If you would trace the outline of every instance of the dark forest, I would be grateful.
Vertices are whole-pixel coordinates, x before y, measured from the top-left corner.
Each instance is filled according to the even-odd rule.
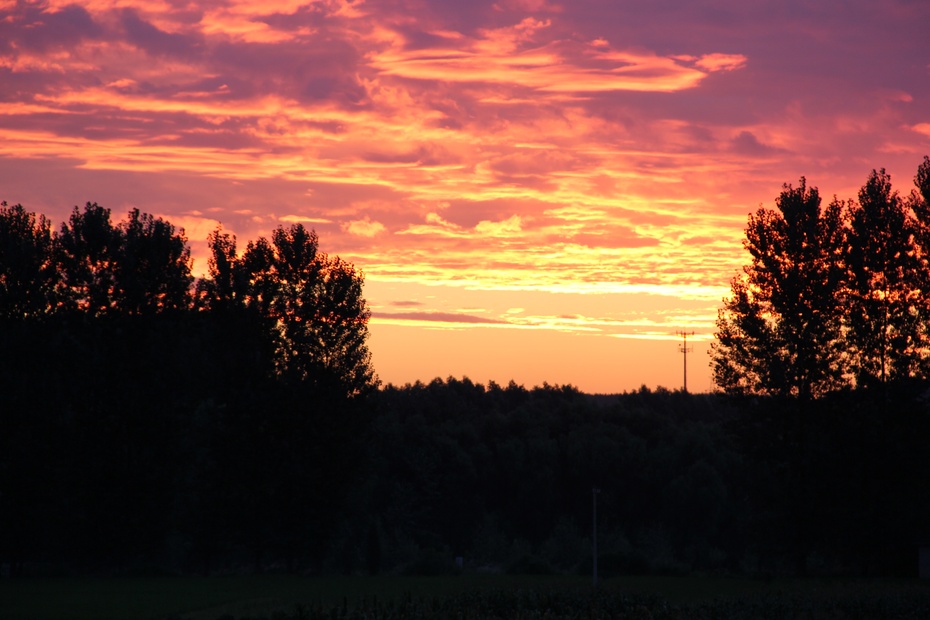
[[[211,234],[209,276],[193,279],[183,230],[135,210],[115,224],[108,209],[90,202],[54,232],[46,218],[5,202],[0,210],[0,567],[1,575],[263,572],[440,574],[456,572],[581,573],[591,570],[592,489],[598,488],[598,562],[604,574],[713,572],[752,575],[915,575],[918,547],[930,541],[930,464],[925,457],[930,431],[927,343],[927,229],[888,221],[908,244],[891,253],[877,288],[875,250],[863,251],[867,199],[874,188],[917,226],[928,193],[899,198],[876,171],[855,205],[836,202],[822,210],[815,189],[786,187],[774,210],[751,216],[746,245],[753,258],[721,311],[714,365],[719,394],[647,389],[616,395],[588,395],[570,386],[483,385],[455,378],[403,386],[380,386],[366,346],[368,311],[359,270],[321,251],[315,233],[295,224],[237,249],[236,238],[219,230]],[[918,170],[918,189],[930,188],[930,162]],[[796,241],[773,253],[770,239]]]

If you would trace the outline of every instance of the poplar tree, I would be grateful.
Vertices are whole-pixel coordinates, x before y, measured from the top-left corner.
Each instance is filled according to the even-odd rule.
[[[843,280],[843,203],[835,200],[824,209],[817,188],[808,186],[803,176],[797,188],[787,183],[776,200],[777,210],[761,208],[749,218],[744,245],[752,260],[731,283],[732,294],[718,313],[716,341],[712,346],[712,365],[715,383],[727,393],[789,396],[810,399],[843,385],[842,358],[842,313],[837,301]]]
[[[276,346],[275,356],[278,376],[290,384],[313,383],[328,389],[333,388],[348,398],[364,394],[377,385],[367,344],[370,311],[363,295],[363,276],[349,263],[320,251],[317,234],[298,223],[287,228],[280,227],[274,231],[270,241],[264,237],[249,243],[241,256],[237,255],[235,238],[216,230],[209,239],[212,254],[209,265],[211,277],[198,285],[202,302],[210,309],[238,307],[248,309],[267,324]]]
[[[915,188],[909,196],[908,203],[915,219],[917,248],[919,265],[918,272],[921,277],[919,283],[922,303],[918,306],[921,314],[922,336],[924,345],[930,342],[930,157],[925,156],[915,176],[914,181]],[[922,364],[922,369],[926,375],[926,359]]]
[[[918,225],[906,203],[892,187],[890,176],[883,170],[872,171],[866,183],[859,191],[858,202],[850,205],[846,255],[848,281],[843,297],[847,314],[847,333],[850,365],[858,386],[865,387],[920,375],[924,348],[923,325],[926,292],[922,290],[923,271],[917,241]]]
[[[26,211],[20,204],[10,206],[3,201],[0,205],[0,319],[20,319],[48,314],[54,306],[53,298],[58,279],[53,253],[53,240],[50,223],[45,216]]]
[[[712,361],[715,383],[727,393],[796,396],[805,400],[844,386],[866,388],[899,380],[928,377],[930,338],[930,158],[925,157],[914,179],[916,189],[905,199],[892,189],[890,176],[883,170],[873,170],[854,201],[834,201],[822,210],[817,189],[807,189],[804,178],[797,189],[787,184],[776,202],[778,210],[761,209],[749,218],[744,245],[752,260],[731,283],[731,295],[719,312]]]

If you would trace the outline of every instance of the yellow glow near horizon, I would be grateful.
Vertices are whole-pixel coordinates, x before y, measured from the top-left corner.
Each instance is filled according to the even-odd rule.
[[[804,175],[826,196],[852,197],[872,167],[887,167],[903,195],[922,156],[930,152],[930,87],[920,62],[930,51],[919,25],[930,20],[930,8],[914,2],[831,14],[838,24],[806,21],[787,5],[783,10],[724,3],[712,19],[690,8],[671,14],[648,5],[530,2],[458,3],[434,0],[389,3],[313,0],[171,2],[164,0],[0,2],[0,180],[5,199],[62,221],[74,204],[96,200],[120,216],[131,207],[157,214],[187,230],[198,275],[206,269],[206,234],[220,223],[244,244],[282,224],[301,222],[318,230],[323,250],[344,257],[364,272],[372,310],[372,348],[378,373],[399,382],[463,371],[500,381],[569,382],[600,392],[652,384],[678,385],[675,331],[683,328],[710,342],[717,310],[742,262],[742,232],[749,212],[771,204],[783,184]],[[853,32],[894,42],[867,53],[846,44]],[[642,361],[621,364],[625,376],[603,370],[608,361],[626,354]],[[694,369],[694,389],[711,389],[704,361]]]

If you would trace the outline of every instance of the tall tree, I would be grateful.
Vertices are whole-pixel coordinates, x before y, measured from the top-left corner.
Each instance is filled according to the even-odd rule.
[[[823,210],[817,188],[808,188],[803,176],[797,189],[786,183],[776,202],[777,210],[760,209],[749,218],[744,245],[752,260],[731,283],[732,295],[719,312],[712,361],[715,383],[728,393],[779,395],[810,399],[842,385],[841,348],[842,313],[837,301],[843,274],[840,255],[843,237],[842,214],[844,205],[836,200]]]
[[[925,206],[930,208],[930,157],[924,156],[923,162],[921,163],[915,176],[914,182]]]
[[[286,228],[280,227],[274,231],[270,244],[264,237],[249,245],[241,261],[241,268],[246,270],[249,290],[246,302],[274,321],[279,339],[279,371],[286,380],[298,383],[310,382],[329,389],[334,389],[349,397],[360,395],[377,385],[367,345],[367,325],[370,313],[362,293],[363,277],[349,264],[336,257],[331,257],[319,251],[317,234],[299,224]]]
[[[917,171],[914,180],[915,189],[911,191],[908,201],[908,205],[915,218],[916,228],[916,236],[919,266],[918,273],[921,277],[918,285],[921,292],[919,310],[920,308],[923,343],[930,343],[930,157],[925,156]]]
[[[917,224],[906,203],[892,188],[890,176],[882,169],[871,173],[866,183],[859,191],[858,202],[850,207],[848,239],[845,255],[848,268],[848,284],[844,295],[847,311],[847,327],[852,366],[858,386],[883,384],[890,380],[921,375],[925,347],[921,333],[923,296],[921,289],[922,272],[916,239],[918,234]]]
[[[178,231],[167,221],[133,209],[129,213],[126,221],[120,224],[118,231],[120,241],[114,293],[120,310],[129,314],[139,314],[170,310],[181,310],[190,307],[190,293],[192,281],[190,252],[183,229]]]
[[[844,385],[843,310],[838,295],[842,290],[845,272],[843,264],[844,233],[843,220],[845,203],[835,200],[823,210],[817,188],[808,188],[803,176],[797,189],[786,184],[776,201],[777,211],[760,209],[749,219],[744,244],[752,260],[732,283],[732,294],[718,314],[716,343],[712,344],[714,377],[718,387],[729,393],[758,394],[794,399],[780,408],[784,424],[784,448],[789,455],[784,486],[792,490],[786,498],[793,539],[789,547],[800,575],[807,571],[806,559],[816,535],[809,509],[813,493],[810,484],[807,421],[811,400]]]
[[[3,201],[0,205],[0,564],[8,563],[10,576],[22,575],[27,559],[44,545],[52,545],[61,540],[55,526],[61,523],[56,514],[62,498],[56,494],[64,467],[61,448],[65,446],[56,430],[62,410],[55,370],[61,351],[55,348],[54,326],[47,320],[53,307],[57,276],[50,223],[46,218],[28,211],[20,205],[9,206]]]
[[[119,314],[134,315],[189,308],[191,304],[190,290],[192,283],[190,251],[184,233],[166,221],[135,209],[129,212],[126,221],[115,226],[111,221],[111,211],[88,201],[83,211],[74,208],[68,222],[63,223],[56,240],[64,287],[64,308],[84,311],[91,315]]]
[[[43,216],[28,212],[20,205],[9,206],[3,201],[0,205],[0,318],[27,318],[48,313],[54,304],[53,297],[58,274],[54,260],[50,222]]]
[[[256,321],[263,322],[277,343],[275,356],[278,376],[292,384],[312,383],[351,397],[365,393],[377,384],[367,346],[369,310],[362,293],[363,277],[350,263],[320,252],[317,234],[298,223],[287,228],[280,227],[274,231],[270,241],[263,237],[248,243],[242,256],[237,255],[236,238],[218,229],[210,235],[209,278],[198,282],[198,298],[208,310],[235,309],[248,310]]]
[[[210,237],[209,279],[198,284],[201,303],[223,321],[238,321],[235,337],[261,332],[274,352],[261,358],[271,360],[277,387],[270,390],[253,406],[230,418],[251,454],[246,471],[237,477],[246,493],[233,499],[243,517],[240,523],[245,545],[250,548],[257,569],[268,550],[283,553],[293,569],[299,556],[320,553],[334,514],[333,507],[343,499],[354,471],[351,447],[359,434],[356,402],[347,402],[370,391],[376,384],[366,343],[369,312],[362,294],[362,276],[348,263],[320,252],[316,233],[299,224],[274,230],[270,241],[263,237],[247,244],[244,254],[237,256],[235,238],[217,229]]]
[[[116,265],[119,253],[120,237],[119,230],[111,223],[111,211],[89,201],[82,212],[75,205],[68,222],[62,224],[56,240],[63,287],[62,302],[64,309],[81,311],[93,316],[105,314],[113,310],[115,305]]]
[[[221,228],[217,228],[208,236],[208,246],[210,250],[210,256],[208,260],[208,278],[198,280],[197,285],[198,301],[209,310],[222,312],[240,305],[245,294],[247,286],[243,281],[244,270],[240,268],[237,252],[237,240],[235,235],[223,232]]]

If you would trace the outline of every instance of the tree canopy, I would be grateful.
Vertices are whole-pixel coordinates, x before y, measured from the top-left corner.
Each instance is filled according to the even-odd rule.
[[[122,221],[114,222],[109,209],[87,202],[55,231],[46,217],[3,203],[0,209],[0,430],[0,557],[17,566],[23,558],[51,552],[116,567],[156,555],[169,535],[182,536],[207,566],[228,545],[247,549],[256,565],[274,548],[310,557],[326,535],[355,470],[351,462],[361,403],[377,384],[367,347],[369,309],[362,293],[363,277],[351,264],[319,251],[317,235],[299,225],[276,229],[270,242],[261,237],[237,256],[235,238],[218,229],[209,238],[212,255],[207,276],[195,281],[186,234],[163,219],[132,209]]]
[[[909,241],[889,255],[889,273],[926,290],[930,160],[923,160],[911,195],[895,198],[883,172],[873,172],[868,200],[823,202],[806,180],[784,187],[774,208],[751,215],[745,245],[751,257],[720,314],[715,375],[728,392],[761,395],[748,400],[647,388],[623,395],[585,395],[570,386],[483,385],[453,378],[378,390],[365,343],[369,311],[362,295],[362,276],[350,265],[321,251],[316,233],[297,224],[243,245],[221,228],[210,233],[208,275],[193,282],[183,230],[134,210],[120,223],[92,202],[54,232],[47,219],[17,206],[0,208],[0,577],[42,571],[110,574],[141,570],[203,572],[269,568],[308,571],[437,573],[455,570],[452,557],[464,557],[466,570],[582,572],[590,567],[591,487],[598,487],[599,564],[604,574],[708,570],[764,576],[810,565],[822,574],[907,575],[914,573],[913,542],[926,538],[928,464],[922,454],[930,433],[925,384],[887,391],[884,383],[920,376],[927,333],[921,326],[913,352],[898,357],[900,307],[924,317],[922,294],[877,315],[870,306],[853,314],[855,290],[851,212],[866,207],[895,223],[893,209],[904,208]],[[887,317],[884,377],[874,349],[852,344],[850,323],[863,313]],[[874,274],[877,264],[864,257],[859,273]],[[881,275],[892,298],[894,277]]]
[[[370,312],[362,294],[363,278],[350,263],[320,252],[317,234],[299,223],[286,228],[280,227],[275,230],[270,241],[263,237],[248,244],[242,256],[237,255],[236,238],[217,229],[210,237],[210,278],[199,285],[203,305],[206,309],[227,312],[234,310],[252,312],[268,321],[275,342],[277,370],[286,381],[300,383],[308,381],[321,385],[339,386],[349,396],[359,395],[377,385],[366,343]]]
[[[188,308],[191,302],[190,290],[192,282],[190,253],[184,233],[165,221],[132,209],[125,221],[115,226],[111,221],[111,211],[93,203],[87,203],[83,211],[75,207],[68,222],[62,224],[60,232],[54,235],[55,263],[60,280],[60,304],[65,309],[95,315],[112,313],[133,315]]]
[[[761,209],[749,218],[744,245],[753,260],[732,283],[733,294],[719,313],[714,372],[716,384],[728,392],[791,395],[807,398],[821,394],[835,387],[840,380],[839,358],[840,314],[834,302],[841,282],[838,252],[841,241],[841,205],[835,201],[823,210],[817,188],[808,188],[803,176],[797,188],[787,184],[776,201],[777,211]]]
[[[47,313],[53,309],[53,295],[58,275],[53,259],[51,226],[46,218],[26,211],[21,205],[8,206],[4,201],[0,206],[0,318],[32,317]]]
[[[751,260],[731,283],[731,293],[719,312],[711,362],[716,385],[726,393],[792,396],[807,400],[845,387],[865,387],[928,376],[930,301],[930,218],[926,197],[930,196],[930,161],[925,157],[914,180],[917,189],[904,199],[892,189],[890,176],[883,170],[873,170],[855,200],[834,200],[824,209],[817,188],[809,188],[803,176],[797,188],[786,184],[776,200],[776,210],[762,208],[749,217],[744,244]]]
[[[27,211],[22,205],[0,205],[0,317],[25,321],[38,316],[67,315],[94,317],[136,316],[166,312],[248,313],[255,325],[261,325],[273,351],[274,371],[293,385],[308,382],[334,389],[348,396],[358,396],[378,384],[367,347],[369,311],[363,292],[363,276],[349,263],[320,251],[317,234],[299,224],[277,228],[270,238],[249,242],[242,257],[237,255],[235,238],[217,228],[208,239],[211,252],[207,277],[195,282],[186,235],[168,222],[133,208],[123,222],[113,223],[110,210],[89,201],[82,210],[77,207],[56,232],[45,217]]]

